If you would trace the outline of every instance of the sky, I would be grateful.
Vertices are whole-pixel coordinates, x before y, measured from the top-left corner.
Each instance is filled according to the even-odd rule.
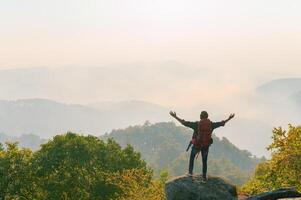
[[[42,1],[38,0],[19,1],[18,0],[0,1],[0,69],[29,68],[60,68],[73,67],[86,68],[90,67],[123,68],[129,69],[124,80],[133,73],[130,67],[134,66],[147,69],[149,76],[143,75],[145,82],[138,86],[149,88],[153,86],[157,91],[158,85],[149,83],[153,77],[165,84],[164,90],[145,96],[141,90],[123,95],[125,88],[121,88],[117,95],[112,93],[104,97],[93,97],[100,101],[116,99],[124,100],[135,99],[150,101],[166,106],[185,106],[196,105],[198,101],[206,99],[198,92],[202,88],[211,88],[206,91],[207,101],[214,103],[227,100],[234,95],[248,92],[261,84],[277,78],[296,77],[301,76],[301,61],[300,57],[301,47],[301,2],[297,0],[284,1],[276,0],[254,0],[250,1],[232,0],[221,0],[203,1],[189,0],[185,1],[173,0],[61,0]],[[74,97],[66,93],[69,98],[61,98],[57,95],[54,99],[68,102],[85,103],[90,96]],[[170,87],[161,81],[168,75],[167,69],[172,75]],[[188,101],[186,96],[199,96]],[[179,67],[186,68],[187,73],[182,71]],[[203,73],[198,76],[192,76],[193,73]],[[183,73],[187,74],[184,82],[183,78]],[[171,100],[175,95],[179,98]]]
[[[177,61],[191,66],[241,70],[264,70],[269,72],[290,73],[298,72],[301,63],[299,56],[301,49],[301,2],[297,0],[284,1],[280,0],[254,0],[250,1],[228,0],[197,1],[193,0],[182,1],[176,0],[81,0],[53,0],[49,1],[31,0],[24,1],[16,0],[0,0],[0,68],[38,67],[91,66],[107,65],[118,63]]]

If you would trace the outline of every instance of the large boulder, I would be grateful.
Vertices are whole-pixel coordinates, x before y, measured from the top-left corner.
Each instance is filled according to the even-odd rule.
[[[165,191],[167,200],[222,200],[220,199],[227,200],[232,200],[237,199],[236,187],[223,179],[218,177],[209,177],[206,183],[201,181],[201,175],[191,177],[187,176],[180,176],[168,181],[165,186]]]
[[[269,200],[286,199],[301,199],[296,197],[301,197],[301,193],[297,192],[295,188],[282,188],[277,190],[276,190],[259,194],[254,196],[249,197],[247,200]]]

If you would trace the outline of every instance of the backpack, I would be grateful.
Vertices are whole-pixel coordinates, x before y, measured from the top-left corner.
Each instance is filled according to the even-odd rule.
[[[211,137],[212,133],[212,124],[210,120],[208,119],[202,119],[198,124],[198,134],[197,132],[196,137],[193,138],[192,142],[194,146],[198,148],[203,147],[209,147],[212,143],[213,142]]]

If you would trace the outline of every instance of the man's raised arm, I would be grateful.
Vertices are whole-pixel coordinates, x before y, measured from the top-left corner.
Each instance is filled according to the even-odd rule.
[[[170,111],[169,114],[178,121],[182,124],[186,121],[185,120],[180,118],[176,115],[176,112],[172,111]]]
[[[225,121],[224,119],[224,123],[226,123],[233,118],[234,118],[235,114],[233,113],[231,114],[230,115]]]
[[[213,129],[215,129],[225,125],[225,124],[235,116],[234,112],[233,114],[229,114],[231,115],[225,120],[218,122],[213,122],[212,125]]]

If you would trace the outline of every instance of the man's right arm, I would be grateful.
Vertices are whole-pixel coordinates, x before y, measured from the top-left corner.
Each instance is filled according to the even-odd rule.
[[[170,111],[169,114],[178,121],[182,124],[184,125],[185,121],[184,119],[179,118],[176,114],[176,112],[172,111]]]

